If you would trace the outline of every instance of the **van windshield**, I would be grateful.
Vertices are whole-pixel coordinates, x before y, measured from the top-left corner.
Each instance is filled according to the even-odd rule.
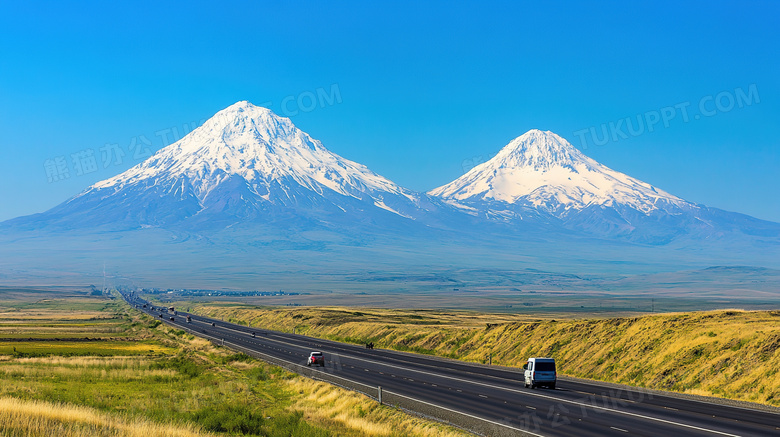
[[[536,364],[536,371],[554,371],[556,370],[555,366],[555,362],[541,362],[537,361]]]

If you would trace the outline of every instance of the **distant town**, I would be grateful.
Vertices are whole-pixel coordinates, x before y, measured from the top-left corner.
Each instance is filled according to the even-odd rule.
[[[170,289],[148,288],[144,288],[139,290],[141,293],[163,295],[163,294],[192,297],[203,296],[220,297],[218,296],[239,297],[264,296],[295,296],[301,294],[296,292],[289,292],[281,290],[275,291],[260,291],[256,290],[250,291],[222,290],[194,289]]]

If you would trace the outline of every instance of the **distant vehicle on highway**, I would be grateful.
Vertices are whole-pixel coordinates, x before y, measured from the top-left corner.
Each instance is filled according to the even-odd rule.
[[[175,319],[172,315],[172,317],[170,317],[170,321],[175,321]]]
[[[524,383],[525,387],[535,388],[538,386],[545,386],[555,390],[557,379],[557,374],[555,361],[553,358],[537,357],[528,358],[528,362],[523,366],[524,372]]]
[[[324,357],[322,353],[323,352],[313,351],[308,358],[307,362],[307,366],[315,365],[318,364],[322,367],[326,366],[325,365]]]
[[[192,319],[191,320],[191,316],[188,315],[186,319],[187,323],[191,323]]]

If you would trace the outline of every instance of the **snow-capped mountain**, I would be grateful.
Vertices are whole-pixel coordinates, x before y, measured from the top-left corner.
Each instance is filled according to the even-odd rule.
[[[328,221],[380,222],[384,220],[415,220],[424,217],[425,208],[434,207],[427,197],[401,187],[361,165],[329,151],[318,141],[299,129],[287,118],[279,117],[268,109],[241,101],[219,112],[184,138],[160,150],[144,162],[114,177],[97,183],[63,204],[44,214],[54,221],[71,222],[85,220],[92,225],[125,223],[129,227],[140,226],[148,227],[169,226],[184,221],[218,227],[252,220],[293,222],[303,220]]]
[[[181,140],[162,149],[141,164],[97,184],[47,212],[0,222],[0,278],[9,269],[46,276],[55,269],[61,279],[78,272],[94,272],[107,261],[132,276],[178,283],[197,275],[209,284],[237,281],[249,287],[253,278],[285,288],[313,270],[317,288],[334,276],[333,271],[349,272],[340,284],[355,287],[355,271],[363,271],[370,281],[359,286],[404,290],[407,284],[390,279],[408,272],[446,271],[501,266],[510,270],[541,267],[602,270],[620,266],[659,266],[737,264],[777,266],[780,250],[780,224],[693,204],[587,158],[559,136],[549,132],[531,131],[510,142],[496,157],[449,184],[425,194],[403,188],[363,166],[336,155],[285,118],[244,101],[224,109]],[[450,280],[437,280],[437,289],[451,289]],[[512,284],[516,278],[491,279]]]
[[[459,178],[428,193],[473,213],[493,221],[515,222],[533,220],[557,223],[569,229],[607,237],[622,237],[646,243],[666,243],[681,235],[708,238],[736,230],[749,233],[756,229],[777,234],[779,227],[772,223],[691,203],[644,182],[609,168],[586,156],[564,139],[549,131],[531,130],[511,141],[492,159],[475,167]]]
[[[3,229],[112,231],[154,228],[200,236],[238,227],[250,235],[298,239],[307,231],[331,232],[303,238],[306,244],[318,239],[366,244],[380,236],[390,240],[410,238],[437,244],[437,239],[460,238],[469,234],[482,242],[495,238],[567,238],[578,235],[626,239],[643,243],[664,244],[684,236],[699,239],[741,234],[774,238],[780,236],[780,225],[694,204],[593,161],[555,133],[532,130],[508,143],[495,157],[452,182],[425,194],[403,188],[365,167],[327,150],[320,142],[269,110],[241,101],[221,111],[184,138],[158,151],[144,162],[112,178],[97,183],[71,199],[46,212],[3,222]]]
[[[415,201],[411,192],[378,175],[362,165],[345,159],[329,151],[318,141],[294,126],[288,118],[278,117],[268,109],[241,101],[219,112],[204,124],[181,140],[161,150],[145,162],[115,177],[95,184],[82,195],[101,190],[121,191],[125,187],[151,180],[158,184],[173,181],[186,181],[188,186],[184,190],[177,184],[161,188],[184,195],[191,193],[202,202],[219,186],[231,177],[239,177],[246,181],[251,191],[260,199],[294,205],[298,203],[293,194],[285,189],[287,184],[300,186],[319,194],[330,191],[345,196],[360,198],[371,196],[379,205],[383,193],[402,196]]]
[[[586,156],[561,137],[549,131],[532,130],[511,141],[492,159],[475,167],[467,173],[450,183],[430,191],[429,194],[456,201],[497,201],[509,204],[523,204],[559,216],[593,206],[609,206],[623,205],[645,213],[649,213],[660,208],[678,207],[689,203],[651,185],[611,169]]]

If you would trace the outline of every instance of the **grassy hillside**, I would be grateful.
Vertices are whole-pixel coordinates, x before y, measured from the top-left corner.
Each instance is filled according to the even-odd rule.
[[[262,309],[240,306],[202,304],[196,309],[203,314],[289,332],[294,328],[306,335],[356,343],[372,341],[379,347],[430,354],[482,363],[490,353],[494,364],[517,367],[528,356],[552,356],[557,359],[561,374],[658,389],[756,402],[780,406],[780,311],[742,311],[736,310],[664,314],[639,317],[586,320],[529,320],[520,316],[422,311],[377,310],[333,308]]]
[[[326,436],[395,436],[448,437],[466,434],[452,428],[412,417],[394,409],[379,405],[363,396],[301,377],[241,354],[237,354],[170,327],[132,309],[118,299],[88,298],[42,299],[37,294],[28,301],[18,295],[9,301],[0,294],[0,436],[74,436],[113,435],[164,436],[191,435]]]

